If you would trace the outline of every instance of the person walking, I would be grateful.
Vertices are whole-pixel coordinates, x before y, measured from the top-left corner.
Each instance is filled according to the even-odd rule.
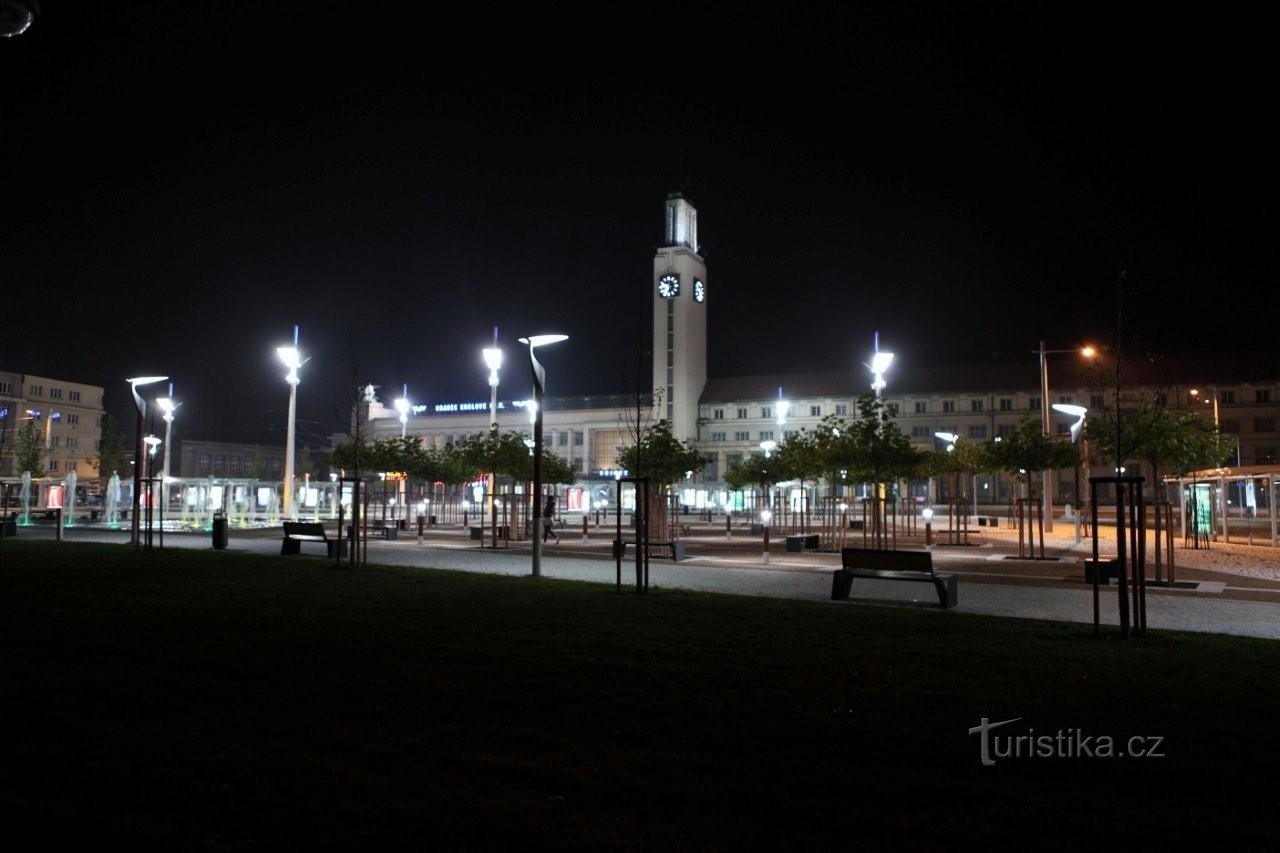
[[[543,512],[543,542],[545,543],[549,537],[554,537],[557,545],[560,544],[560,538],[552,527],[554,519],[556,496],[553,494],[547,496]]]

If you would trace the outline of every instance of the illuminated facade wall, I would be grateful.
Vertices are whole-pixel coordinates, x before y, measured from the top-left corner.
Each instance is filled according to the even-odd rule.
[[[97,471],[93,464],[97,456],[103,413],[103,388],[97,386],[35,375],[0,372],[0,411],[5,411],[0,423],[0,442],[4,443],[0,470],[7,475],[18,475],[13,457],[13,442],[24,421],[32,420],[37,424],[44,449],[43,472],[32,472],[34,476],[60,477],[74,470],[81,480],[97,478]]]

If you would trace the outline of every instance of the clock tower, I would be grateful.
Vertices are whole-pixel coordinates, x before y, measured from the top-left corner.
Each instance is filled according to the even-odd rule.
[[[655,251],[652,285],[653,312],[653,386],[655,393],[655,417],[670,419],[674,437],[681,441],[698,438],[698,404],[706,379],[706,306],[708,294],[706,270],[697,241],[697,213],[692,203],[680,193],[671,193],[666,200],[665,243]]]

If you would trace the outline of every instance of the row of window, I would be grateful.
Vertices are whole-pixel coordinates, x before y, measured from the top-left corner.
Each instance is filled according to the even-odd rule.
[[[245,473],[245,460],[239,454],[227,455],[219,454],[211,456],[210,454],[198,454],[197,466],[199,474],[223,474],[234,476]],[[270,474],[280,474],[283,461],[278,457],[271,457],[264,460],[264,466]]]
[[[32,397],[45,397],[45,389],[43,385],[28,385],[28,394]],[[64,399],[63,389],[55,387],[49,387],[48,392],[48,399]],[[81,402],[81,392],[77,390],[69,390],[66,394],[66,399],[71,402]],[[0,393],[12,393],[12,384],[8,382],[0,382]]]

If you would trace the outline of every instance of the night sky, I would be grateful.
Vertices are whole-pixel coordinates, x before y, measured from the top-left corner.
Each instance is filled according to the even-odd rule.
[[[183,402],[176,437],[282,441],[288,390],[273,352],[299,323],[308,363],[300,390],[300,438],[315,440],[337,429],[340,404],[353,380],[409,390],[415,402],[488,399],[479,351],[497,323],[515,365],[515,336],[545,329],[570,333],[572,341],[547,352],[551,394],[612,392],[634,387],[637,348],[648,345],[652,254],[662,237],[663,199],[675,188],[694,199],[709,273],[710,373],[720,376],[856,365],[879,328],[884,346],[920,362],[1026,359],[1042,336],[1054,347],[1113,336],[1118,269],[1128,268],[1126,347],[1155,352],[1243,348],[1275,354],[1280,304],[1273,265],[1274,104],[1264,26],[1247,18],[1117,17],[1114,8],[1023,4],[821,5],[760,14],[745,4],[610,7],[599,3],[515,18],[503,7],[467,4],[468,18],[424,3],[414,15],[366,3],[45,3],[33,30],[0,46],[2,368],[105,385],[111,411],[128,415],[126,375],[169,373]],[[526,371],[505,369],[503,397],[528,396]]]

